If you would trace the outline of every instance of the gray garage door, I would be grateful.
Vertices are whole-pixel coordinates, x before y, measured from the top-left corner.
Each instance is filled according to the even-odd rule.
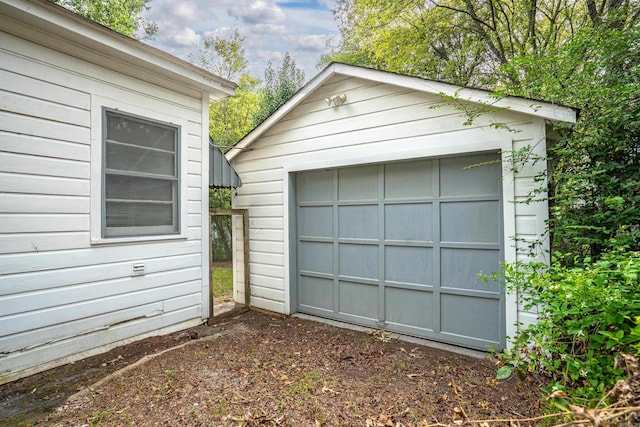
[[[498,158],[497,153],[305,172],[296,175],[296,220],[297,286],[295,296],[299,312],[480,349],[495,345],[503,348],[505,331],[503,291],[500,285],[490,280],[487,284],[477,276],[481,272],[488,274],[499,269],[503,254],[502,240],[501,165],[491,162]]]

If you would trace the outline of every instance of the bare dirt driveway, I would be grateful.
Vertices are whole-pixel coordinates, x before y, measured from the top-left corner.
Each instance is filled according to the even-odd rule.
[[[213,328],[200,328],[168,336],[152,338],[0,387],[0,424],[13,425],[80,426],[376,426],[418,426],[459,424],[466,420],[502,420],[471,424],[488,426],[509,425],[508,419],[522,419],[540,414],[540,394],[537,379],[494,381],[496,368],[491,360],[474,358],[394,339],[385,334],[349,330],[310,320],[251,311],[223,320]],[[154,355],[137,363],[146,354]],[[515,425],[527,426],[527,421]]]

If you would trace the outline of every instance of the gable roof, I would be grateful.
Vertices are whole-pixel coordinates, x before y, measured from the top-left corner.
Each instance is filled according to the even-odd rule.
[[[99,65],[139,79],[171,88],[188,88],[209,94],[214,100],[233,96],[236,87],[234,83],[160,50],[117,32],[67,10],[47,0],[0,0],[0,28],[4,31],[52,49]]]
[[[489,90],[465,87],[443,82],[431,80],[363,67],[334,62],[330,64],[290,98],[286,103],[249,133],[227,153],[227,158],[231,160],[250,145],[280,119],[304,100],[331,78],[337,75],[359,78],[415,90],[429,94],[449,96],[464,101],[501,108],[551,120],[561,122],[575,123],[577,118],[577,110],[569,107],[542,101],[510,96],[497,99]]]

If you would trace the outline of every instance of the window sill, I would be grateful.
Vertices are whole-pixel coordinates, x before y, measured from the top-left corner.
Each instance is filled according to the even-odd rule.
[[[91,244],[94,245],[122,244],[125,243],[140,243],[151,242],[166,241],[187,240],[187,234],[175,234],[173,235],[161,235],[145,236],[123,237],[101,238],[91,238]]]

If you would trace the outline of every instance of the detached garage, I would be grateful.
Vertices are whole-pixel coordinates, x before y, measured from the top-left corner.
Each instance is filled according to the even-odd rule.
[[[549,208],[545,202],[518,204],[542,184],[533,178],[544,171],[544,162],[511,165],[512,152],[529,147],[532,159],[545,156],[548,124],[560,122],[575,123],[576,113],[571,108],[518,98],[493,99],[488,92],[343,64],[333,63],[305,86],[292,99],[246,137],[227,155],[244,183],[234,197],[234,208],[249,208],[251,306],[288,314],[302,313],[478,349],[507,346],[505,337],[514,333],[517,322],[529,323],[536,317],[519,309],[515,295],[506,295],[500,283],[482,281],[478,276],[499,270],[501,262],[532,256],[527,242],[542,239]],[[469,124],[467,111],[487,110]],[[545,243],[534,256],[543,256]]]

